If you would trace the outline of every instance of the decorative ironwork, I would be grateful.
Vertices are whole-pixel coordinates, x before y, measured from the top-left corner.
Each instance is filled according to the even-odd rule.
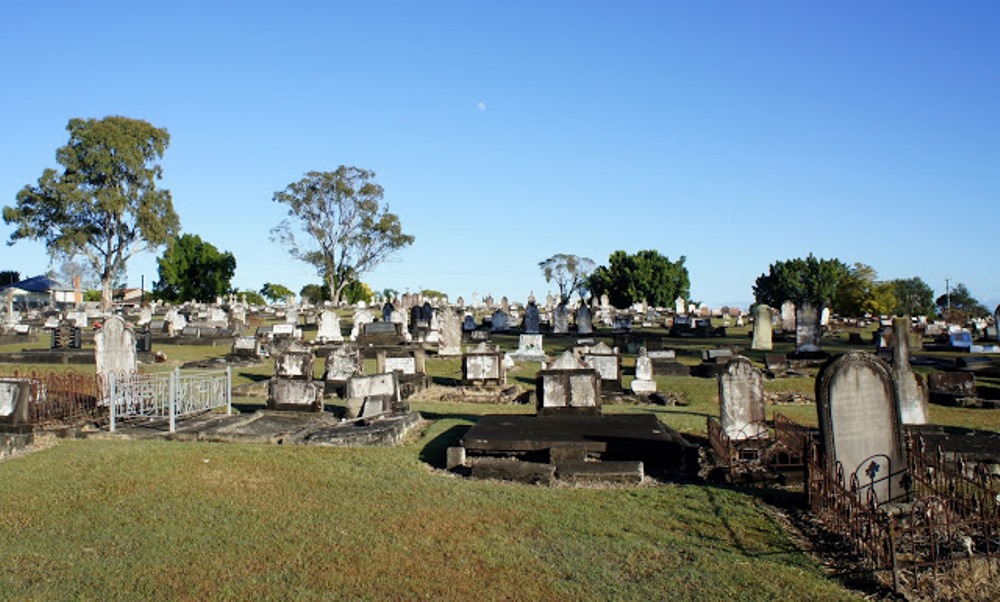
[[[98,417],[101,412],[98,403],[100,389],[98,377],[93,374],[84,374],[74,371],[47,371],[15,369],[0,375],[5,377],[26,379],[31,382],[29,413],[29,422],[34,425],[61,424],[73,424],[81,421]]]

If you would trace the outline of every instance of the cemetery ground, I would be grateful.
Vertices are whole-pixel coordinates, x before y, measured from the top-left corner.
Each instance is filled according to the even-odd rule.
[[[544,487],[460,478],[444,470],[445,453],[482,414],[535,412],[531,403],[488,404],[439,400],[461,380],[461,360],[430,357],[426,367],[435,385],[410,401],[428,422],[401,447],[344,448],[227,443],[193,443],[115,438],[63,439],[0,463],[0,596],[12,599],[146,598],[175,599],[409,599],[419,597],[451,599],[852,599],[888,595],[810,530],[800,488],[734,487],[715,482],[647,482],[637,487]],[[659,391],[682,406],[630,401],[606,404],[603,411],[649,413],[704,447],[707,417],[719,415],[715,378],[656,377]],[[806,425],[817,425],[813,368],[801,376],[766,381],[768,419],[776,410]],[[258,366],[233,368],[234,406],[243,413],[262,409],[273,365],[266,361]],[[764,353],[749,350],[747,329],[732,329],[725,339],[666,339],[682,363],[697,365],[702,348],[735,345],[760,367]],[[1000,431],[1000,411],[931,405],[931,423]],[[145,371],[170,370],[184,363],[226,355],[228,347],[159,345],[168,362],[143,365]],[[532,389],[538,363],[525,363],[508,373],[508,384]],[[939,598],[990,598],[996,590],[963,590],[939,589]],[[1000,378],[976,378],[981,396],[1000,397]],[[546,337],[546,351],[552,356],[576,342],[574,337]],[[846,334],[824,339],[824,349],[834,354],[851,349]],[[44,365],[0,366],[0,370],[81,370],[93,368]],[[510,351],[517,347],[517,336],[493,335],[493,342]],[[624,358],[624,389],[630,381],[635,356]],[[791,344],[777,343],[776,352],[790,350]],[[32,345],[5,346],[0,353]]]

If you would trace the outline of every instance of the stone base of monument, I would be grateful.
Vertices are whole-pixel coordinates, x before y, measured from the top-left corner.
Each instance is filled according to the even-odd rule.
[[[419,392],[424,390],[430,385],[431,379],[425,374],[398,374],[400,398],[406,399]]]
[[[276,377],[271,379],[268,387],[267,410],[290,410],[319,412],[323,411],[323,383],[310,380],[290,379]]]
[[[0,363],[60,364],[71,365],[95,365],[95,353],[93,348],[86,349],[75,349],[25,350],[0,354]]]
[[[554,478],[562,479],[614,482],[638,482],[646,472],[658,475],[683,477],[692,475],[698,471],[698,447],[651,415],[616,414],[612,415],[564,415],[485,415],[466,433],[461,442],[474,477],[501,478],[520,481],[543,482],[550,468],[543,469],[536,465],[552,467]]]
[[[229,415],[207,414],[178,420],[176,432],[170,434],[165,420],[123,425],[114,433],[103,431],[80,432],[80,436],[88,438],[163,439],[178,441],[234,442],[292,445],[355,446],[392,446],[401,444],[407,435],[422,424],[420,413],[412,412],[395,415],[384,415],[368,419],[342,421],[330,412],[313,413],[296,411],[261,410],[250,414]]]
[[[14,428],[7,431],[0,431],[0,460],[7,458],[29,447],[34,441],[34,433],[30,430],[25,431],[21,429]]]

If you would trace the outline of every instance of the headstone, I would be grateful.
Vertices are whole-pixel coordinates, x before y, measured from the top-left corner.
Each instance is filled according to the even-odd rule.
[[[627,316],[622,315],[620,316],[615,316],[613,321],[612,330],[615,334],[627,333],[631,332],[632,324],[631,318]]]
[[[649,355],[645,347],[640,349],[635,366],[635,377],[631,384],[631,389],[634,394],[641,395],[648,395],[656,392],[657,388],[657,384],[653,377],[653,362]]]
[[[323,410],[323,386],[313,380],[314,354],[310,348],[301,343],[293,341],[282,351],[275,355],[275,375],[268,383],[267,409],[274,410],[312,411],[319,412]]]
[[[720,405],[720,423],[727,436],[732,440],[756,439],[767,436],[764,389],[761,372],[754,367],[748,358],[740,356],[729,361],[718,377],[718,385]]]
[[[578,335],[588,335],[593,334],[592,314],[590,309],[586,304],[581,304],[578,308],[576,314],[577,331]]]
[[[464,384],[481,383],[489,383],[501,385],[506,383],[506,373],[504,365],[502,352],[492,352],[485,350],[478,350],[463,356],[462,371],[462,379]]]
[[[395,309],[391,302],[386,302],[382,308],[382,320],[386,322],[394,321],[393,316]]]
[[[600,342],[583,353],[582,358],[585,364],[597,371],[601,378],[602,384],[614,388],[620,387],[621,375],[621,359],[616,349],[613,349],[603,342]]]
[[[796,347],[796,353],[813,353],[821,351],[820,344],[820,340],[821,328],[819,322],[819,309],[809,303],[805,302],[796,308],[795,319]]]
[[[780,310],[781,330],[784,332],[794,332],[796,329],[796,306],[792,301],[787,300],[782,303]]]
[[[492,316],[491,329],[492,332],[505,332],[509,330],[509,316],[501,310],[498,310],[494,312]]]
[[[687,313],[686,309],[686,302],[684,298],[679,296],[675,299],[674,303],[674,307],[675,315],[684,315]]]
[[[900,406],[900,414],[902,423],[908,425],[920,425],[928,423],[929,403],[929,392],[921,376],[911,369],[908,346],[909,342],[910,319],[901,317],[896,317],[893,322],[893,331],[895,335],[895,345],[893,349],[893,358],[892,371],[895,378]]]
[[[362,374],[363,370],[363,364],[361,355],[358,349],[348,345],[341,345],[328,354],[325,362],[324,381],[328,383],[333,383],[337,384],[344,383],[353,376]]]
[[[569,330],[569,311],[567,305],[561,304],[554,309],[552,330],[554,334],[568,334]]]
[[[120,316],[110,316],[104,322],[101,328],[95,335],[95,344],[96,348],[95,357],[98,375],[106,375],[113,373],[117,375],[134,372],[137,368],[136,345],[134,333]]]
[[[332,343],[341,343],[344,339],[340,327],[340,322],[339,315],[333,309],[324,309],[320,311],[317,322],[317,333],[315,339],[316,342],[321,344]]]
[[[369,309],[360,309],[354,312],[352,330],[349,338],[353,341],[357,341],[359,337],[364,331],[364,325],[374,322],[374,315]]]
[[[452,357],[462,355],[461,343],[462,345],[462,326],[460,322],[459,314],[454,310],[450,308],[445,308],[440,313],[439,323],[438,356],[447,357]]]
[[[261,349],[259,341],[256,337],[236,337],[231,350],[231,355],[238,357],[242,357],[257,358],[261,356]]]
[[[314,355],[311,349],[299,343],[293,343],[281,353],[275,356],[275,376],[283,378],[292,378],[313,379],[313,374]]]
[[[601,395],[600,378],[596,371],[586,365],[571,351],[567,351],[550,365],[538,372],[536,390],[538,415],[577,414],[600,414],[601,404]]]
[[[526,334],[538,334],[540,331],[540,314],[538,306],[531,300],[526,307],[523,325],[523,329]]]
[[[764,304],[758,304],[754,310],[754,316],[753,337],[751,347],[754,350],[769,350],[773,349],[772,334],[771,308]]]
[[[518,348],[512,356],[516,359],[530,361],[544,361],[546,357],[543,347],[543,335],[539,334],[522,334],[519,338],[519,343]]]
[[[862,352],[849,352],[831,361],[822,368],[816,380],[817,411],[821,438],[829,471],[833,473],[838,462],[842,467],[845,487],[851,490],[855,477],[864,502],[869,503],[873,494],[875,503],[880,504],[904,494],[902,478],[907,465],[905,455],[898,399],[890,368],[874,355]]]
[[[29,407],[32,395],[32,389],[38,390],[42,384],[38,380],[24,378],[0,377],[0,424],[12,426],[16,426],[27,423],[29,419]]]

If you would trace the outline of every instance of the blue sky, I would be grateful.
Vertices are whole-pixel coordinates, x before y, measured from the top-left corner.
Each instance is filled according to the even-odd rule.
[[[364,279],[375,289],[437,289],[469,300],[473,293],[522,299],[557,288],[545,283],[537,263],[556,253],[573,253],[605,264],[611,251],[655,249],[672,259],[685,255],[694,298],[715,305],[752,302],[752,282],[775,261],[812,254],[872,265],[882,279],[921,277],[940,295],[947,279],[964,283],[981,302],[1000,303],[1000,44],[1000,2],[351,2],[43,2],[6,2],[0,10],[0,205],[14,205],[16,192],[55,165],[55,150],[67,141],[66,124],[70,118],[127,115],[169,129],[172,139],[162,164],[183,229],[237,256],[236,287],[257,289],[268,280],[297,289],[319,279],[312,267],[295,261],[268,238],[284,213],[271,196],[309,171],[352,165],[375,171],[391,209],[417,241]],[[0,268],[33,275],[49,268],[43,246],[21,242],[0,248]],[[156,280],[155,254],[134,258],[127,269],[131,285]],[[0,237],[7,241],[12,228],[0,222]]]

